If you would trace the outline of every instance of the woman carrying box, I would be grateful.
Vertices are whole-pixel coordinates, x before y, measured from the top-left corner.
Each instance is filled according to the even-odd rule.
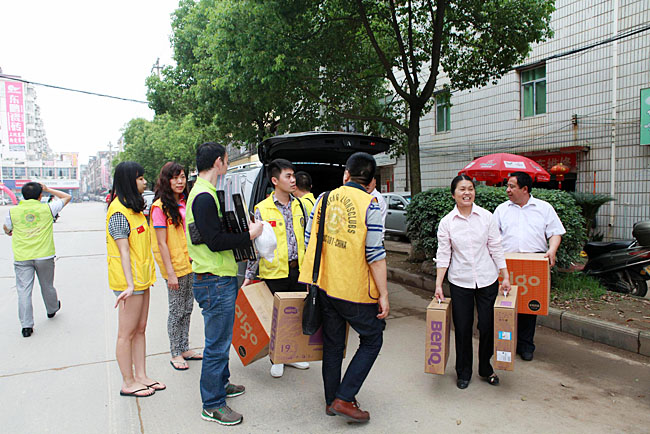
[[[442,285],[446,273],[449,283],[452,301],[452,316],[455,328],[457,387],[461,389],[467,388],[471,379],[473,358],[472,335],[475,302],[478,314],[479,344],[479,375],[492,385],[498,385],[499,380],[490,363],[494,348],[494,317],[493,308],[500,287],[505,293],[511,289],[499,231],[491,213],[475,204],[475,184],[467,175],[459,175],[452,180],[451,192],[456,204],[455,208],[441,220],[438,229],[437,271],[435,297],[439,300],[444,300]],[[499,288],[498,279],[499,271],[503,277],[503,282]]]

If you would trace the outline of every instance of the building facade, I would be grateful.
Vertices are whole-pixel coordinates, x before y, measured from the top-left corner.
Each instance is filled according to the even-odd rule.
[[[531,54],[524,64],[505,75],[495,84],[473,90],[435,94],[435,108],[422,119],[420,140],[422,183],[423,189],[448,186],[452,178],[467,164],[475,158],[492,153],[505,152],[529,156],[548,169],[561,161],[571,169],[562,184],[562,189],[613,195],[616,201],[602,207],[597,218],[597,230],[607,238],[630,238],[634,222],[650,219],[650,146],[640,145],[641,90],[650,87],[650,2],[646,0],[558,0],[552,18],[553,38],[534,46]],[[393,168],[394,188],[397,192],[408,190],[406,159],[401,158]],[[450,81],[442,70],[436,84],[441,88]],[[554,179],[549,185],[539,187],[558,188]]]

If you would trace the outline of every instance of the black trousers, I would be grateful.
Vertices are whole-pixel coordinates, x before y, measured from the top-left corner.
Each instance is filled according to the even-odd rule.
[[[494,305],[498,292],[498,280],[486,287],[471,289],[457,286],[449,282],[452,302],[452,316],[455,328],[456,364],[457,379],[470,380],[472,375],[473,353],[472,332],[474,320],[474,307],[476,303],[478,318],[479,342],[479,376],[488,377],[494,372],[490,362],[494,349]]]
[[[525,314],[518,314],[517,339],[517,353],[529,352],[532,353],[535,351],[534,338],[536,327],[536,323],[537,315]]]
[[[277,292],[306,292],[308,287],[303,283],[299,283],[298,280],[299,274],[300,272],[298,267],[294,268],[289,268],[289,273],[288,277],[279,279],[264,279],[264,280],[273,295]]]

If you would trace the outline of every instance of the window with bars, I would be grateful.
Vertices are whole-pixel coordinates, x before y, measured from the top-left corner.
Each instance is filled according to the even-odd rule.
[[[437,132],[444,132],[450,130],[450,92],[442,92],[437,94],[435,98],[436,106],[436,122],[437,120],[436,129]]]
[[[545,65],[531,69],[520,71],[521,83],[521,95],[522,113],[524,118],[546,113],[546,82]]]

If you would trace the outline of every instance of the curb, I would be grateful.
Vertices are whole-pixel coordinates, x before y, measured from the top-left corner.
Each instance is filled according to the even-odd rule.
[[[650,357],[650,331],[643,331],[622,326],[605,321],[582,316],[555,308],[549,307],[549,316],[539,316],[536,324],[555,330],[635,353]],[[411,286],[431,292],[435,291],[435,279],[427,276],[412,273],[398,268],[388,267],[387,272],[387,277],[390,281]]]

